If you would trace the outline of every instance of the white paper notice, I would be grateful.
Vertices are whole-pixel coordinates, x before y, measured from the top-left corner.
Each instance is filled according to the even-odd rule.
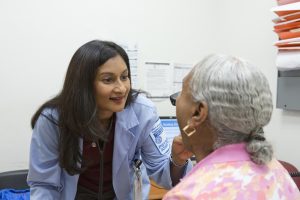
[[[145,65],[145,90],[150,93],[151,97],[166,98],[170,96],[168,95],[171,95],[173,91],[172,82],[173,84],[173,66],[169,63],[148,62],[146,62]]]
[[[173,88],[173,92],[176,92],[181,91],[182,87],[182,82],[184,77],[189,73],[192,68],[192,64],[182,64],[174,63],[174,71]]]
[[[131,74],[131,80],[132,88],[137,88],[138,82],[138,68],[137,70],[138,62],[138,45],[136,44],[124,44],[120,45],[122,46],[128,55],[129,59]]]

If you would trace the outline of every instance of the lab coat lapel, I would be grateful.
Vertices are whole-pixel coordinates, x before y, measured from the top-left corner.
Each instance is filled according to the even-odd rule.
[[[134,111],[130,105],[129,107],[125,109],[121,112],[117,114],[114,142],[113,163],[113,180],[115,190],[121,190],[126,188],[124,187],[130,187],[130,176],[129,174],[130,170],[128,164],[128,153],[130,148],[135,148],[132,145],[136,136],[130,129],[138,125],[138,120]],[[115,186],[116,184],[123,187],[121,188]],[[117,193],[122,194],[122,192],[116,192]],[[124,190],[127,191],[129,190]]]

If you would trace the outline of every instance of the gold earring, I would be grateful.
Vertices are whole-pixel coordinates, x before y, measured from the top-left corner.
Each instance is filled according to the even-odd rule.
[[[182,129],[185,134],[189,137],[191,137],[196,131],[196,130],[194,127],[189,133],[188,131],[187,133],[188,129],[190,129],[189,124],[187,125]]]

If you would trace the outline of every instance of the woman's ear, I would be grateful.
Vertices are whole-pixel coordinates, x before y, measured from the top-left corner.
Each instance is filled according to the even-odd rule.
[[[196,109],[193,116],[192,117],[190,123],[193,127],[197,127],[201,124],[207,119],[208,113],[208,106],[206,102],[202,101],[201,101],[196,108]]]

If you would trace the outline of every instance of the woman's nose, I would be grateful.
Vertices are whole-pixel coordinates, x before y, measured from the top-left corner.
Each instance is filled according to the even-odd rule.
[[[120,80],[116,81],[114,89],[115,92],[124,93],[126,90],[125,84]]]

